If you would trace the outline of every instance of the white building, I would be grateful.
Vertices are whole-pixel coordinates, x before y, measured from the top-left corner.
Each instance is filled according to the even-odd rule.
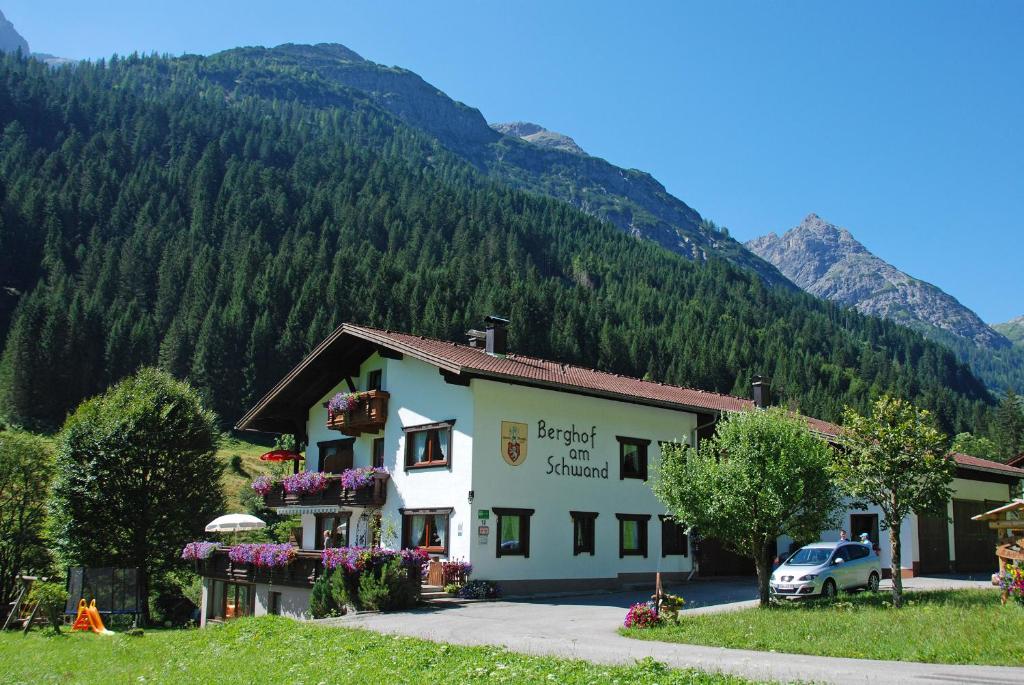
[[[221,551],[204,566],[203,620],[255,613],[305,614],[313,578],[322,572],[319,552],[325,544],[424,547],[434,558],[470,561],[474,577],[498,582],[505,594],[618,587],[639,582],[650,584],[658,571],[669,581],[684,579],[699,570],[704,575],[753,571],[711,541],[702,541],[697,565],[694,546],[681,528],[668,518],[646,479],[660,457],[660,442],[693,443],[712,434],[721,413],[754,409],[750,400],[615,375],[506,352],[504,322],[491,318],[486,333],[478,333],[465,345],[347,324],[338,328],[239,421],[238,429],[294,434],[305,447],[305,470],[338,473],[351,467],[384,466],[390,473],[366,491],[345,491],[336,480],[322,494],[287,497],[279,490],[266,496],[267,504],[281,513],[302,515],[301,554],[287,572],[268,573],[231,564]],[[956,488],[978,502],[1009,499],[1008,482],[1024,472],[987,461],[984,465],[961,464]],[[358,411],[332,418],[326,406],[333,395],[355,391],[367,393]],[[908,528],[907,566],[922,558],[917,533]],[[850,519],[845,524],[856,532],[865,524],[877,540],[877,519]],[[838,428],[812,419],[810,426],[825,437],[834,437]],[[961,558],[950,530],[949,559]]]

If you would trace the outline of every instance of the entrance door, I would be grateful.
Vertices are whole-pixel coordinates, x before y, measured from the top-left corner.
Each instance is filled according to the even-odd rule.
[[[924,574],[933,573],[950,573],[950,560],[948,536],[948,521],[945,515],[918,515],[918,532],[920,552],[920,573]]]
[[[972,521],[971,517],[999,505],[993,502],[953,499],[954,534],[956,557],[956,571],[961,572],[984,572],[989,573],[997,571],[998,563],[995,556],[996,532],[988,527],[987,522]]]

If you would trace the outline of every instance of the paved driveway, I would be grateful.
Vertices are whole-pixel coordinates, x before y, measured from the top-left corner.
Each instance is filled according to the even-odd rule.
[[[599,663],[628,663],[649,656],[674,667],[727,672],[757,680],[804,681],[839,683],[986,683],[997,685],[1024,683],[1024,669],[1004,667],[954,666],[808,656],[633,640],[616,634],[629,604],[648,598],[650,591],[575,596],[502,600],[386,614],[361,614],[323,621],[333,624],[424,638],[440,642],[474,645],[501,645],[518,652],[584,659]],[[674,589],[687,599],[687,612],[725,611],[755,605],[756,587],[752,580],[696,581]],[[982,582],[947,577],[910,579],[904,585],[909,589],[936,589],[952,587],[992,587]]]

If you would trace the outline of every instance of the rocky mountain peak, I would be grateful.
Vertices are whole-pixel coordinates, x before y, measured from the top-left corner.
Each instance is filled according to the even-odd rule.
[[[533,122],[518,122],[490,124],[491,128],[504,135],[515,137],[542,147],[551,148],[582,155],[588,154],[578,146],[572,138],[566,135],[549,130]]]
[[[800,224],[781,235],[771,233],[745,243],[748,249],[772,264],[798,286],[815,295],[854,307],[863,313],[891,319],[926,332],[937,330],[963,338],[988,349],[1003,349],[1010,345],[1009,340],[985,323],[972,311],[936,286],[912,277],[873,254],[846,229],[830,223],[812,212]]]
[[[12,23],[0,12],[0,52],[4,52],[13,53],[20,49],[23,55],[28,56],[30,52],[27,40],[19,34]]]

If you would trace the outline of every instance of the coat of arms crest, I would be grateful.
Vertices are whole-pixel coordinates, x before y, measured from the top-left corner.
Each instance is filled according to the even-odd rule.
[[[501,421],[501,456],[510,466],[518,466],[526,460],[527,454],[527,439],[528,427],[525,423],[506,421]]]

